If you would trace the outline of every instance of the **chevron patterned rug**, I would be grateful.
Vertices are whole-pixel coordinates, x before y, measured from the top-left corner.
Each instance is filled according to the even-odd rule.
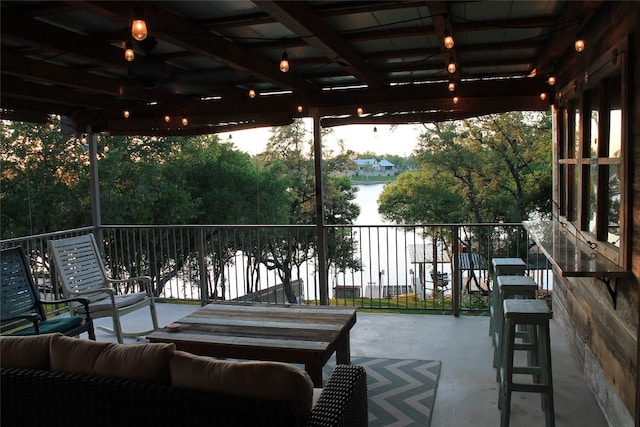
[[[351,357],[351,364],[363,366],[367,372],[369,423],[369,427],[389,427],[414,426],[429,427],[431,422],[431,416],[434,405],[441,365],[441,361],[412,360],[356,357]],[[325,380],[329,377],[335,366],[335,357],[328,361],[323,370]]]

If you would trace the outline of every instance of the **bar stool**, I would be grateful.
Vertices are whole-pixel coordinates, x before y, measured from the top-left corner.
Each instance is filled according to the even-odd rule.
[[[521,258],[492,258],[493,276],[493,286],[491,295],[490,314],[489,335],[492,339],[492,344],[495,330],[496,317],[495,314],[501,302],[497,291],[496,278],[500,276],[514,275],[525,276],[526,264]]]
[[[497,369],[500,364],[502,336],[504,322],[503,305],[503,301],[507,299],[536,299],[538,285],[530,276],[498,276],[494,286],[498,288],[499,301],[497,308],[493,340],[494,347],[493,362],[493,367]],[[522,338],[525,344],[530,342],[531,338],[531,328],[525,328],[521,331],[516,331],[516,336]],[[530,348],[525,345],[516,344],[518,350],[529,350]],[[529,352],[528,359],[535,358],[535,355]],[[497,371],[495,380],[499,380]]]
[[[501,363],[499,368],[500,374],[500,388],[498,406],[501,411],[501,427],[508,427],[510,419],[511,392],[524,392],[541,393],[542,409],[545,413],[546,427],[555,427],[555,422],[550,341],[549,330],[549,324],[552,314],[546,302],[542,300],[532,299],[506,299],[503,304],[505,324],[504,325]],[[537,366],[514,366],[514,360],[516,333],[516,325],[523,325],[532,326],[533,338],[532,344],[537,352]],[[533,375],[534,383],[513,383],[513,374]]]

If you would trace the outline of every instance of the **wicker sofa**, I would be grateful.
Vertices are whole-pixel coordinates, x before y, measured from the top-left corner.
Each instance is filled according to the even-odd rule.
[[[152,344],[126,345],[98,342],[67,337],[59,333],[29,337],[0,337],[0,391],[1,423],[3,427],[32,425],[65,426],[72,424],[99,426],[259,426],[367,426],[367,406],[366,373],[360,366],[338,365],[322,389],[315,389],[306,372],[294,366],[276,362],[239,362],[221,361],[176,351],[173,344]]]

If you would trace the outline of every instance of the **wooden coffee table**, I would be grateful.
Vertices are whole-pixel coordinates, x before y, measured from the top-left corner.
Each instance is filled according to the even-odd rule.
[[[350,331],[356,321],[356,308],[308,305],[283,305],[252,303],[212,303],[175,322],[181,325],[180,331],[171,332],[166,327],[147,336],[149,342],[162,343],[174,343],[177,349],[196,354],[216,357],[303,363],[315,386],[322,387],[322,368],[335,351],[337,364],[350,364]]]

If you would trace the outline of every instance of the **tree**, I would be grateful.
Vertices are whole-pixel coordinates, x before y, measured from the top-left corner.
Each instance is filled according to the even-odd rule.
[[[284,192],[284,182],[276,175],[277,171],[266,169],[259,170],[248,154],[234,150],[231,144],[218,142],[217,136],[202,136],[191,138],[119,138],[108,141],[111,147],[100,161],[103,172],[101,176],[104,219],[113,223],[180,224],[258,224],[276,220],[283,211],[282,198],[277,197]],[[159,294],[166,283],[190,262],[197,264],[195,256],[198,252],[197,237],[184,240],[160,233],[148,238],[153,252],[148,258],[154,261],[148,267],[153,277],[157,277],[155,293]],[[224,298],[224,266],[232,262],[238,250],[243,250],[241,236],[230,234],[225,230],[217,230],[206,235],[205,248],[213,266],[213,280],[209,285],[211,298],[217,298],[218,286],[222,289]],[[135,260],[119,260],[131,271],[144,262],[143,254]],[[160,249],[169,243],[176,249],[178,257],[174,259]]]
[[[380,198],[379,212],[386,218],[397,223],[519,222],[535,215],[543,215],[550,211],[551,189],[551,123],[549,114],[516,112],[500,115],[493,115],[470,120],[435,124],[420,136],[419,146],[415,154],[420,170],[402,173],[395,182],[387,184]],[[477,242],[487,242],[487,236],[478,236]],[[482,233],[471,229],[470,233]]]
[[[65,229],[91,225],[90,206],[88,157],[83,148],[83,141],[79,138],[61,134],[57,129],[55,120],[50,126],[18,122],[4,122],[0,136],[0,160],[1,164],[0,181],[0,221],[2,225],[2,237],[6,238],[50,232]]]
[[[420,170],[401,177],[394,183],[387,184],[381,196],[380,214],[393,221],[416,222],[518,222],[526,219],[533,214],[543,212],[548,209],[551,192],[551,135],[550,116],[546,114],[522,113],[517,112],[458,122],[451,122],[435,125],[421,136],[416,155]],[[443,209],[439,206],[454,200],[457,204],[451,209]],[[420,198],[410,198],[406,194],[420,194]]]
[[[311,225],[316,223],[315,190],[315,171],[313,157],[313,145],[301,120],[297,120],[291,125],[273,129],[265,153],[260,157],[266,165],[280,168],[287,180],[287,191],[289,203],[287,225]],[[283,284],[286,296],[291,303],[296,302],[292,291],[291,284],[294,268],[298,268],[316,252],[315,228],[305,228],[292,234],[290,230],[285,233],[272,233],[259,257],[269,270],[277,270]],[[351,202],[355,197],[355,189],[346,175],[338,177],[330,174],[329,171],[344,170],[352,159],[352,153],[342,151],[336,156],[326,153],[331,160],[323,160],[323,176],[325,200],[325,224],[352,224],[359,213],[359,207]],[[327,268],[337,264],[337,257],[349,256],[339,268],[360,268],[353,249],[355,242],[350,233],[337,233],[328,240],[330,244]]]

